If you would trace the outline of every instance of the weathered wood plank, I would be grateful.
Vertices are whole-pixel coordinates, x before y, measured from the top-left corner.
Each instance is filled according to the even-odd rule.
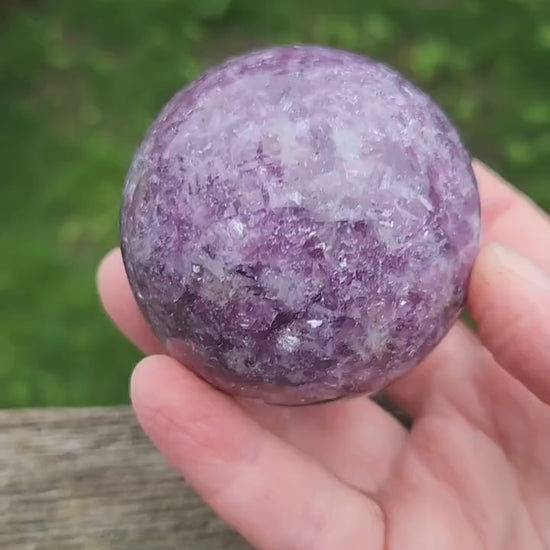
[[[35,550],[122,550],[241,550],[250,548],[243,540],[220,521],[180,478],[169,469],[138,427],[129,407],[82,409],[48,409],[0,411],[0,549]]]

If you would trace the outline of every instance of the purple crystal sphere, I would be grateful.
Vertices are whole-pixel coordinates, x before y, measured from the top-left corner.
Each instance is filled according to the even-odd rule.
[[[479,196],[469,157],[453,125],[431,99],[392,69],[359,55],[315,46],[276,47],[235,58],[208,72],[174,96],[154,121],[134,157],[126,180],[121,216],[122,252],[131,287],[148,322],[170,353],[211,384],[227,392],[280,404],[305,404],[378,391],[416,365],[440,341],[460,315],[471,270],[478,248],[480,220]]]

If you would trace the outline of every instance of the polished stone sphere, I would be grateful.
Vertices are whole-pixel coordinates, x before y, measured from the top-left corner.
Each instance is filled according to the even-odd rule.
[[[122,251],[129,281],[143,313],[169,354],[222,391],[279,404],[306,404],[380,390],[418,364],[445,335],[461,313],[471,268],[478,250],[480,218],[479,196],[469,157],[452,123],[429,97],[389,67],[356,54],[314,46],[276,47],[234,58],[209,71],[174,96],[152,124],[135,155],[126,180],[121,216]]]

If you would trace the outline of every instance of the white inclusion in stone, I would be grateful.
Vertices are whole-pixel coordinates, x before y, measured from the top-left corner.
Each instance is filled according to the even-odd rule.
[[[284,192],[276,186],[269,185],[267,186],[269,198],[269,203],[272,208],[286,207],[295,205],[300,206],[304,203],[304,196],[300,192],[296,190]]]
[[[281,333],[277,340],[277,343],[279,347],[288,352],[295,351],[299,347],[300,343],[300,339],[296,336],[292,334],[287,329],[282,333]]]
[[[333,130],[332,134],[339,153],[343,158],[350,159],[358,157],[361,151],[362,138],[355,132],[346,127],[341,127],[335,126]]]
[[[380,357],[383,355],[383,351],[388,340],[388,335],[384,330],[373,327],[368,330],[366,337],[366,347],[372,351],[376,357]]]
[[[291,166],[295,164],[296,160],[304,153],[303,146],[298,143],[299,138],[307,136],[309,126],[307,122],[302,119],[293,124],[288,118],[272,121],[272,132],[278,136],[281,149],[280,156],[281,163],[286,166]]]
[[[243,236],[244,232],[244,226],[242,222],[237,219],[233,219],[229,222],[235,234],[239,236]]]
[[[323,321],[322,320],[314,319],[310,319],[312,320],[308,320],[307,323],[310,327],[315,328],[319,328],[323,323]]]
[[[434,210],[433,206],[426,198],[419,194],[418,199],[427,210],[431,212]]]
[[[288,381],[293,384],[300,384],[304,379],[304,374],[298,369],[296,369],[296,370],[288,374],[287,377]]]
[[[247,316],[241,313],[239,313],[236,318],[236,322],[238,326],[244,329],[246,329],[250,327],[250,318]]]
[[[194,264],[193,263],[192,268],[193,273],[197,274],[200,273],[201,269],[201,268],[198,264]]]
[[[303,198],[302,194],[297,191],[293,191],[289,196],[290,201],[295,203],[298,206],[302,204]]]
[[[203,266],[206,269],[216,277],[221,280],[224,276],[224,267],[221,261],[216,259],[212,259],[205,253],[201,253],[200,256]]]

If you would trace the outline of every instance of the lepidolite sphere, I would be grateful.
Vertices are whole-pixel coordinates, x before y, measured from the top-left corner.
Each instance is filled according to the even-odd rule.
[[[320,47],[300,46],[268,49],[238,57],[210,71],[174,96],[155,120],[134,157],[125,186],[121,220],[123,258],[133,292],[147,320],[170,354],[213,385],[227,392],[281,404],[305,404],[379,390],[415,366],[440,341],[460,314],[479,239],[479,196],[469,157],[454,127],[430,98],[390,68],[361,56]]]

